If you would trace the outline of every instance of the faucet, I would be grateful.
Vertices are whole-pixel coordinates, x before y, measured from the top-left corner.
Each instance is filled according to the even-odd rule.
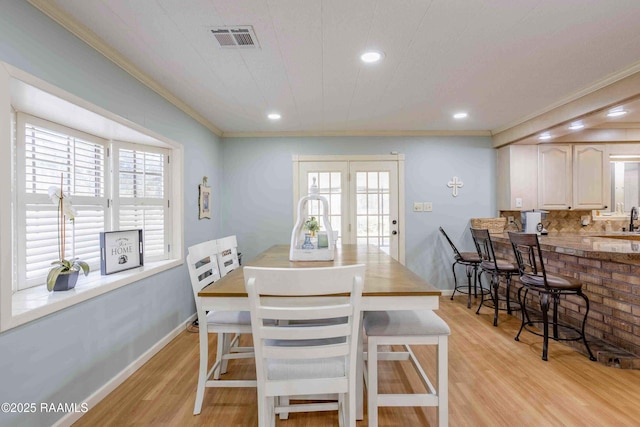
[[[636,207],[635,206],[631,208],[630,214],[630,218],[629,231],[632,232],[639,229],[640,227],[634,225],[634,220],[638,220],[638,211]]]

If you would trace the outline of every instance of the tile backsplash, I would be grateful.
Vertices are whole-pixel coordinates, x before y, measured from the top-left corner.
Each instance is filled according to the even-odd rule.
[[[551,210],[542,222],[547,231],[551,233],[559,232],[582,233],[586,233],[612,231],[621,231],[623,227],[628,227],[630,221],[626,220],[604,220],[592,221],[592,210]],[[520,211],[501,211],[499,216],[507,218],[513,216],[516,224],[507,224],[504,231],[520,231],[522,228]],[[582,216],[588,216],[590,220],[589,224],[585,226],[580,225]]]

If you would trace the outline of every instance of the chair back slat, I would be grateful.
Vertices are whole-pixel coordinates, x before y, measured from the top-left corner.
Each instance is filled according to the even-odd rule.
[[[272,324],[263,326],[262,331],[264,339],[285,340],[320,339],[345,337],[350,335],[350,326],[347,322],[341,324],[337,324],[317,326],[310,326],[302,328],[296,324],[292,324],[285,326],[282,325],[274,326]]]
[[[349,304],[338,304],[330,306],[317,306],[307,303],[308,305],[304,308],[297,307],[267,306],[260,308],[260,317],[267,319],[294,320],[311,320],[324,318],[328,319],[348,316],[352,314],[352,306]]]
[[[537,234],[533,233],[523,233],[509,232],[509,237],[518,266],[520,276],[526,275],[537,276],[543,278],[544,286],[548,288],[548,284],[541,250]]]
[[[493,262],[496,270],[498,270],[498,268],[494,250],[491,238],[488,229],[477,229],[471,228],[471,233],[479,256],[482,261],[486,261]]]
[[[322,349],[315,345],[303,346],[298,346],[294,347],[290,346],[266,346],[263,351],[263,356],[267,359],[297,360],[304,359],[318,359],[318,353],[320,350],[323,358],[329,358],[345,356],[349,354],[349,343],[338,344],[322,345]]]

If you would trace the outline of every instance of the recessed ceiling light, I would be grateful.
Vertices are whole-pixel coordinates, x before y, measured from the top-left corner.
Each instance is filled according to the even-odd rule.
[[[542,140],[547,140],[551,139],[551,134],[549,132],[545,132],[541,134],[540,133],[539,139]]]
[[[277,113],[269,113],[267,117],[271,120],[277,120],[281,119],[281,114]]]
[[[380,61],[383,57],[383,53],[378,51],[368,51],[364,53],[360,56],[361,60],[366,63],[374,63]]]
[[[626,114],[628,112],[624,110],[622,106],[620,106],[609,110],[609,111],[607,114],[608,117],[618,117]]]
[[[569,127],[570,130],[578,130],[584,128],[584,125],[582,121],[580,120],[581,121],[576,121],[571,123]]]
[[[456,113],[452,116],[456,119],[462,119],[468,117],[468,114],[465,112],[459,112],[457,113]]]

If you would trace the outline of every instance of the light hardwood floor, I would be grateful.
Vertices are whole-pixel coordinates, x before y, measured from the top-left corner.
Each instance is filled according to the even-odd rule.
[[[541,338],[524,331],[519,343],[513,340],[519,324],[519,318],[501,314],[498,327],[492,327],[492,312],[485,308],[480,315],[475,315],[475,307],[467,310],[465,296],[450,301],[448,297],[441,297],[439,314],[452,328],[449,347],[449,417],[451,426],[640,426],[640,371],[621,370],[590,361],[577,351],[560,343],[551,342],[548,363],[541,360]],[[206,389],[201,415],[192,415],[197,380],[198,358],[198,335],[185,331],[99,404],[91,408],[74,426],[159,426],[256,426],[257,422],[255,389]],[[379,426],[434,426],[435,408],[380,408]],[[404,362],[381,362],[381,392],[398,392],[420,388],[417,377]],[[337,426],[336,413],[313,413],[308,414],[292,414],[288,421],[278,421],[278,426]],[[256,378],[252,361],[230,361],[228,376]],[[430,346],[412,347],[429,373],[433,372],[434,350]],[[367,426],[366,417],[357,426]],[[213,337],[209,348],[216,348]]]

